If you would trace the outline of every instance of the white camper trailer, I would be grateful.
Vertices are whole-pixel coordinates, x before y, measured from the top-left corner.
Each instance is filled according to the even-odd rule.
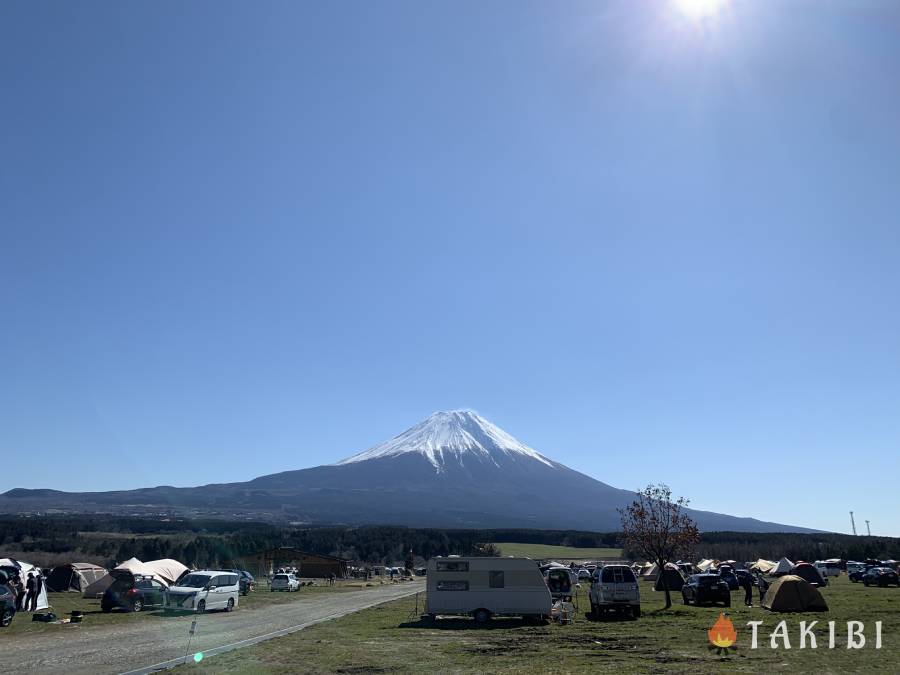
[[[462,615],[473,616],[477,622],[486,622],[493,616],[517,616],[541,618],[549,617],[552,605],[550,592],[538,566],[533,560],[525,558],[477,557],[440,557],[429,560],[427,570],[427,590],[426,613],[433,617],[437,615]]]

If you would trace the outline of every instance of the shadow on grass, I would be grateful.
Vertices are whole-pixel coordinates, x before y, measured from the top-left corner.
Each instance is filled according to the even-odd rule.
[[[414,621],[409,621],[399,624],[398,628],[419,629],[448,630],[505,630],[513,628],[528,627],[547,625],[548,622],[531,619],[509,618],[493,618],[485,623],[476,623],[474,619],[458,618],[421,618]]]

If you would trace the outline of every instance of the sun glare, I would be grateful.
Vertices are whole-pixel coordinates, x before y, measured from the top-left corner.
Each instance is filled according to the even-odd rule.
[[[675,4],[683,13],[689,17],[698,19],[716,15],[723,7],[725,0],[674,0]]]

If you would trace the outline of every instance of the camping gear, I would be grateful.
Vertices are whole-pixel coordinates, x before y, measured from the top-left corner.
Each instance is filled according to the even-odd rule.
[[[790,569],[790,574],[801,577],[814,586],[827,586],[827,580],[823,577],[815,566],[806,562],[799,562]]]
[[[131,558],[114,568],[110,573],[114,577],[125,575],[153,577],[167,585],[172,585],[182,576],[189,571],[187,567],[178,561],[170,559],[163,559],[147,562],[143,562],[136,558]]]
[[[52,569],[46,579],[46,583],[50,591],[59,592],[84,592],[91,584],[108,575],[108,571],[104,568],[90,563],[75,562],[57,566]]]
[[[794,566],[793,562],[783,556],[768,573],[771,576],[779,576],[789,574]]]
[[[666,563],[662,574],[659,575],[654,585],[654,591],[664,591],[663,576],[665,576],[670,591],[680,591],[686,581],[678,567],[671,563]]]
[[[70,623],[81,623],[83,619],[83,613],[79,610],[73,610],[70,614]]]
[[[813,586],[805,580],[795,575],[784,575],[771,584],[766,593],[762,606],[770,611],[783,612],[828,611],[828,607],[820,592]]]
[[[100,598],[113,582],[115,577],[111,573],[107,573],[106,575],[99,578],[84,589],[82,595],[83,598]]]
[[[32,621],[49,623],[57,620],[57,616],[51,612],[45,613],[37,612],[32,614]]]

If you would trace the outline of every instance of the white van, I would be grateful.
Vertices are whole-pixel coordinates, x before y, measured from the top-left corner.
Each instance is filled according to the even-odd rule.
[[[164,607],[165,611],[181,611],[202,612],[219,609],[226,611],[231,611],[238,606],[240,591],[240,576],[236,573],[224,571],[208,571],[192,571],[177,581],[175,585],[169,587],[165,594]]]
[[[460,615],[473,616],[478,623],[485,623],[493,616],[519,616],[531,618],[545,618],[550,616],[552,602],[550,592],[538,566],[533,560],[525,558],[477,557],[439,557],[428,560],[427,575],[426,613],[432,618],[438,615]]]
[[[840,576],[840,562],[836,560],[819,560],[814,563],[815,567],[819,572],[823,578],[830,576]]]

